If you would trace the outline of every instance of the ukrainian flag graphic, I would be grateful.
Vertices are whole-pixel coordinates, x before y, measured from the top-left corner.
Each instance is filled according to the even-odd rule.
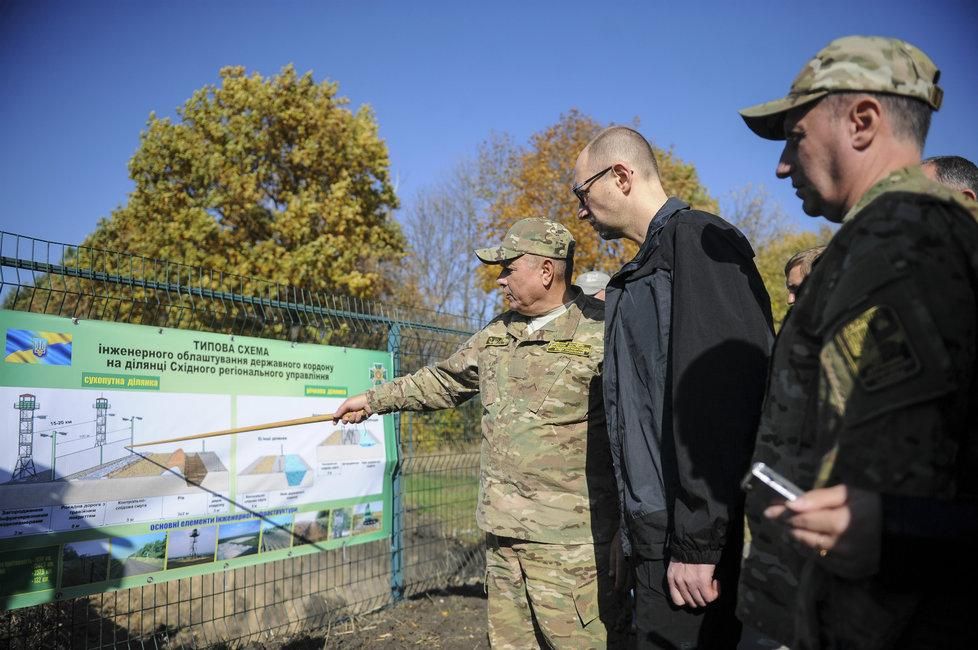
[[[66,333],[12,329],[8,329],[6,335],[5,359],[6,363],[21,363],[70,366],[72,353],[72,334]]]

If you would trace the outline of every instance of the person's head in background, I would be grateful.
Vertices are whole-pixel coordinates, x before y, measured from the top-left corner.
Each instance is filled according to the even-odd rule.
[[[951,155],[930,157],[922,161],[921,166],[924,174],[933,180],[953,190],[961,193],[972,200],[978,199],[978,166],[969,160],[960,156]]]
[[[802,284],[811,271],[814,263],[824,250],[826,246],[819,246],[798,252],[789,258],[784,268],[785,279],[787,294],[787,304],[790,306],[794,304]]]
[[[590,270],[580,274],[576,280],[575,284],[580,287],[585,294],[590,295],[601,300],[605,299],[605,288],[610,280],[610,276],[606,273],[594,270]]]

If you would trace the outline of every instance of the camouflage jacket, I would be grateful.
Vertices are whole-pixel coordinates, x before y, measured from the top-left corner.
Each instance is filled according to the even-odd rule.
[[[976,476],[975,386],[976,300],[978,269],[978,212],[955,194],[927,180],[916,167],[895,172],[875,185],[853,208],[810,274],[776,341],[754,459],[765,462],[806,490],[842,483],[888,495],[953,498],[974,492],[959,477]],[[790,542],[781,525],[766,520],[761,514],[771,497],[762,490],[748,495],[746,507],[750,539],[741,574],[737,615],[748,625],[795,648],[826,647],[879,648],[897,644],[925,593],[890,590],[878,576],[858,581],[844,580],[824,570],[815,558]]]
[[[603,411],[600,374],[603,360],[604,307],[601,301],[579,293],[567,312],[527,336],[528,318],[510,310],[495,319],[446,360],[372,389],[367,396],[371,410],[381,413],[399,410],[433,410],[453,407],[480,393],[483,407],[482,426],[481,479],[477,518],[480,528],[495,535],[547,543],[572,544],[609,541],[617,526],[617,496]]]

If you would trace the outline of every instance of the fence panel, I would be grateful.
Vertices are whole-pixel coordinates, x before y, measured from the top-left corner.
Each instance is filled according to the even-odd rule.
[[[471,403],[452,411],[397,416],[398,462],[394,475],[393,538],[203,575],[0,613],[0,648],[170,648],[239,647],[253,642],[302,637],[345,619],[389,605],[400,598],[480,577],[484,567],[483,540],[474,519],[479,473],[479,405]],[[396,375],[410,372],[450,354],[481,324],[450,315],[315,293],[271,282],[122,253],[75,246],[2,232],[0,236],[0,298],[5,308],[79,319],[103,320],[290,341],[392,351]]]

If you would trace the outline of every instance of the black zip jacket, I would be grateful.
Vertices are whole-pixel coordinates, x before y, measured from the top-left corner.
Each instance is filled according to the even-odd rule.
[[[611,279],[606,292],[605,360],[603,385],[608,428],[622,511],[623,541],[626,554],[645,559],[672,558],[680,562],[719,564],[722,555],[737,563],[742,535],[742,496],[739,484],[751,457],[765,386],[768,359],[773,339],[770,301],[753,260],[754,252],[745,237],[733,226],[712,214],[693,210],[677,198],[670,198],[654,217],[640,252]]]

